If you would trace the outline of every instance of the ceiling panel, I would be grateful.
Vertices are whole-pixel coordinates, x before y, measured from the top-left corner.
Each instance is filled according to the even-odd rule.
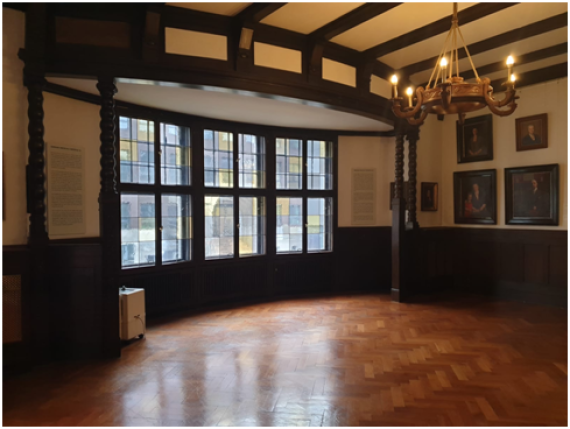
[[[282,28],[304,34],[308,34],[332,21],[364,4],[365,3],[326,3],[288,3],[261,21],[264,24]]]
[[[362,51],[429,24],[444,17],[452,15],[452,3],[405,3],[367,21],[366,22],[335,37],[331,41],[350,48]],[[477,3],[459,3],[458,7],[460,11]]]
[[[562,13],[567,12],[567,3],[522,3],[465,25],[460,27],[465,40],[468,45],[536,22]],[[443,47],[447,34],[441,34],[404,48],[379,58],[380,61],[395,69],[399,69],[405,66],[439,55]]]
[[[478,68],[490,64],[505,60],[509,55],[513,55],[515,59],[515,71],[517,68],[517,56],[546,48],[555,45],[568,42],[568,28],[561,28],[549,32],[490,50],[481,53],[472,57],[475,65]],[[414,84],[419,85],[427,82],[431,74],[432,69],[411,75],[410,79]],[[459,61],[460,69],[460,73],[471,69],[468,58],[465,58]]]
[[[189,9],[205,12],[228,16],[234,16],[253,3],[236,2],[236,3],[208,2],[203,3],[166,3],[167,5]]]
[[[393,127],[382,122],[357,115],[328,109],[297,100],[278,100],[247,95],[231,89],[213,88],[206,90],[155,85],[118,82],[116,99],[144,106],[211,118],[263,125],[302,128],[363,131],[391,131]],[[96,80],[66,78],[49,78],[49,82],[58,84],[97,95]]]

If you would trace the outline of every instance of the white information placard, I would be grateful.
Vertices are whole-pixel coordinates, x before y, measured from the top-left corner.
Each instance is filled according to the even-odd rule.
[[[375,211],[376,205],[376,169],[352,169],[352,225],[376,225],[376,215]]]
[[[48,165],[48,199],[47,203],[48,209],[49,236],[81,234],[85,234],[85,216],[84,149],[75,147],[65,147],[57,145],[49,145],[47,161]]]

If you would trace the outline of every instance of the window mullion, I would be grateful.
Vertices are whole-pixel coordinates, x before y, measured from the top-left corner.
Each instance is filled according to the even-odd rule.
[[[154,122],[154,169],[155,177],[154,182],[156,187],[155,198],[156,233],[156,254],[155,258],[157,267],[162,265],[162,233],[163,229],[162,220],[162,188],[161,190],[162,153],[160,144],[161,140],[160,126],[160,122]]]
[[[240,158],[239,149],[238,135],[235,131],[233,134],[233,143],[232,147],[233,157],[233,194],[234,202],[233,206],[234,210],[234,219],[233,223],[234,227],[234,259],[239,259],[239,208],[241,189],[239,189],[239,156]]]
[[[302,229],[303,233],[302,242],[303,253],[305,254],[308,253],[307,247],[308,241],[308,225],[307,227],[308,220],[307,216],[308,208],[307,202],[308,194],[307,196],[308,186],[307,174],[308,170],[307,153],[308,140],[302,140],[302,195],[303,193],[302,202],[302,216],[303,214],[302,223]]]

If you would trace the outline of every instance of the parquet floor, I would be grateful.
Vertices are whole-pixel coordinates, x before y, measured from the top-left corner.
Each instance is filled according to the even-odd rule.
[[[567,311],[509,302],[492,302],[472,297],[456,298],[443,303],[395,304],[386,295],[363,295],[351,297],[319,298],[268,303],[165,320],[150,327],[146,338],[123,348],[123,358],[113,361],[52,364],[4,382],[3,425],[127,426],[282,426],[433,425],[476,426],[567,425]]]

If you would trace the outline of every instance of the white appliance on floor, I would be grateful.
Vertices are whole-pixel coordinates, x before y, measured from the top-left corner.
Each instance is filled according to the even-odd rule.
[[[142,338],[145,334],[146,328],[145,297],[145,293],[144,289],[126,288],[120,288],[119,290],[120,332],[120,336],[121,340],[130,340],[136,337]]]

